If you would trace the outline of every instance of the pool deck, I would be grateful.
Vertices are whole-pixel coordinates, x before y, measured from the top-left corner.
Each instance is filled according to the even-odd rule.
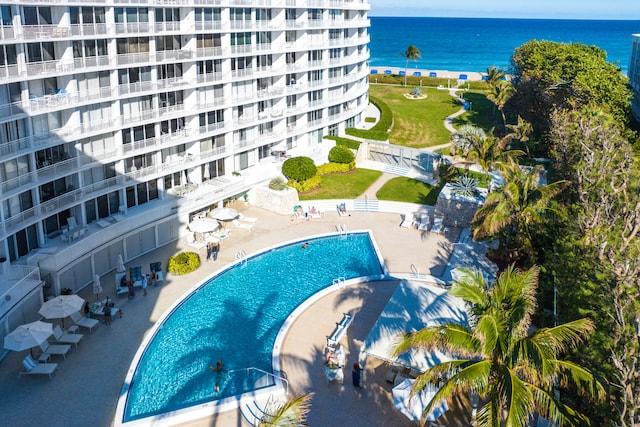
[[[248,254],[288,241],[336,231],[336,224],[345,224],[350,231],[371,229],[390,274],[408,276],[412,264],[419,268],[422,274],[442,275],[460,230],[453,230],[447,235],[435,235],[398,227],[402,219],[398,214],[353,212],[350,217],[339,217],[336,212],[328,212],[320,219],[291,221],[289,217],[247,206],[244,215],[259,218],[253,230],[233,229],[230,238],[223,242],[217,263],[204,263],[198,270],[185,276],[174,276],[165,273],[165,282],[157,287],[150,286],[146,297],[139,290],[133,300],[115,295],[114,272],[102,278],[103,298],[108,295],[124,313],[122,318],[114,318],[110,327],[101,324],[91,333],[84,331],[84,337],[77,349],[73,347],[65,359],[52,357],[59,365],[51,381],[45,376],[18,376],[25,352],[11,352],[0,364],[0,393],[2,404],[2,425],[43,426],[112,426],[119,393],[131,361],[141,341],[164,312],[190,288],[216,271],[235,261],[235,253],[242,249]],[[359,348],[395,289],[398,281],[385,281],[348,286],[322,298],[313,304],[294,322],[285,338],[281,353],[282,369],[288,377],[291,392],[295,394],[314,392],[309,419],[310,427],[323,427],[355,425],[378,426],[416,426],[394,408],[391,393],[392,385],[384,381],[388,367],[379,361],[368,359],[364,377],[364,386],[361,390],[351,385],[350,367],[357,359]],[[346,311],[355,313],[353,324],[341,342],[347,350],[347,364],[344,384],[325,383],[322,366],[324,346],[335,325]],[[167,257],[183,249],[190,250],[181,239],[129,263],[125,267],[142,266],[145,272],[150,262],[161,261],[165,270]],[[183,426],[248,426],[238,411],[229,411],[183,424]],[[441,425],[466,425],[469,418],[464,403],[450,401],[450,407],[460,409],[449,411],[438,420]],[[89,301],[95,301],[96,297],[89,286],[78,294]]]

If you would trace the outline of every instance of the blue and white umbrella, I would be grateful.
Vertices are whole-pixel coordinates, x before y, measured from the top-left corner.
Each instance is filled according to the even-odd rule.
[[[423,411],[433,398],[439,388],[428,386],[417,394],[411,398],[411,391],[415,380],[407,378],[391,389],[394,401],[394,407],[410,419],[416,421],[421,420]],[[431,412],[427,414],[426,421],[435,421],[448,410],[448,406],[445,400],[434,407]]]

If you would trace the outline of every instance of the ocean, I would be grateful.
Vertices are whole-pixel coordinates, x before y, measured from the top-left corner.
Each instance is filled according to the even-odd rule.
[[[567,20],[516,19],[458,18],[397,17],[371,17],[370,37],[370,49],[371,55],[369,63],[371,67],[405,67],[405,59],[399,56],[404,53],[409,45],[414,45],[422,52],[422,59],[409,62],[409,69],[485,72],[491,64],[508,71],[510,66],[510,58],[515,48],[530,40],[535,39],[563,42],[576,42],[597,46],[607,52],[608,61],[617,64],[625,75],[627,74],[631,45],[631,35],[640,33],[640,21]]]

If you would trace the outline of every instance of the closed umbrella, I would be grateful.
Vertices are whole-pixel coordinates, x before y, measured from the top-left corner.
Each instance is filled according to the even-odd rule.
[[[99,275],[96,274],[94,278],[93,289],[93,293],[96,294],[97,300],[99,300],[99,294],[104,291],[103,290],[101,286],[100,278]]]
[[[4,337],[4,348],[10,350],[17,351],[21,351],[32,348],[41,344],[47,340],[53,333],[52,324],[40,321],[37,321],[18,326],[14,331]]]
[[[209,213],[209,217],[223,221],[230,221],[237,218],[239,214],[237,210],[231,208],[224,207],[220,208],[216,208]]]
[[[119,254],[118,257],[117,272],[120,273],[125,272],[126,269],[125,268],[124,262],[121,254]]]
[[[423,411],[433,398],[438,390],[437,387],[427,385],[427,387],[411,398],[411,391],[415,380],[407,378],[391,389],[394,401],[394,407],[410,419],[416,421],[421,420]],[[432,411],[426,416],[426,421],[435,421],[444,413],[449,409],[445,400],[433,407]]]
[[[64,323],[64,318],[81,310],[84,304],[84,300],[77,295],[73,294],[74,295],[60,295],[44,303],[41,307],[38,313],[48,319],[61,318]]]
[[[195,218],[188,226],[190,231],[195,232],[202,233],[213,232],[219,228],[219,224],[215,219],[209,218]]]

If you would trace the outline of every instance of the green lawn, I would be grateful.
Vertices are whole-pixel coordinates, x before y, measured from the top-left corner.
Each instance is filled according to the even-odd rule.
[[[455,128],[459,128],[464,125],[470,125],[482,128],[485,132],[489,132],[491,128],[501,125],[501,115],[495,108],[494,104],[487,98],[485,93],[471,91],[462,93],[465,100],[471,102],[471,109],[465,113],[453,119],[453,124]]]
[[[299,195],[300,200],[340,199],[344,198],[351,199],[357,198],[365,192],[367,188],[381,176],[383,172],[366,169],[356,169],[352,172],[347,174],[338,174],[326,175],[322,177],[322,183],[320,188],[311,192]]]
[[[416,148],[421,148],[448,143],[450,134],[444,126],[445,118],[461,108],[461,103],[449,95],[448,91],[429,88],[422,88],[422,93],[428,96],[424,99],[407,99],[404,95],[410,93],[415,87],[403,87],[383,85],[370,85],[369,93],[386,103],[393,112],[394,118],[394,124],[389,140],[393,144]]]
[[[403,177],[397,177],[390,180],[377,192],[376,196],[379,200],[383,200],[403,202],[413,203],[434,206],[441,188],[432,186],[424,182],[409,178]]]

